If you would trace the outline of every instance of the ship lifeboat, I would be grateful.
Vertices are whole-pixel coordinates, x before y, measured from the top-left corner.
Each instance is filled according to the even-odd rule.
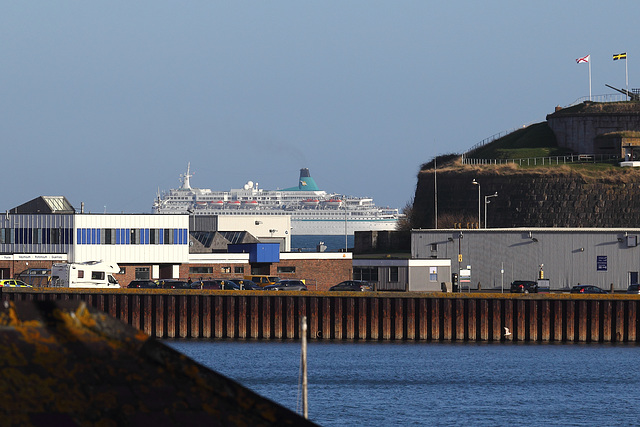
[[[210,203],[211,207],[216,208],[222,208],[224,205],[224,201],[220,200],[215,200],[217,201],[211,201]]]
[[[207,202],[203,201],[197,201],[196,204],[198,207],[205,207],[207,204]]]
[[[306,199],[301,202],[302,205],[306,207],[313,207],[318,206],[319,202],[320,203],[318,199]]]
[[[237,200],[232,200],[234,201],[229,201],[227,204],[228,207],[233,208],[239,208],[241,204],[241,202]]]
[[[247,200],[249,201],[245,201],[242,203],[243,207],[248,208],[255,208],[258,206],[258,202],[254,200]]]
[[[324,202],[327,207],[335,208],[340,207],[342,204],[342,200],[338,199],[330,199]]]

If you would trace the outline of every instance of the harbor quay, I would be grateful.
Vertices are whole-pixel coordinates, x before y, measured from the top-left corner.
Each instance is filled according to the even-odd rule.
[[[640,323],[640,297],[636,295],[619,295],[531,294],[404,292],[293,292],[127,289],[6,288],[0,293],[4,305],[19,301],[81,301],[155,338],[289,340],[300,339],[300,323],[303,316],[307,316],[307,339],[314,340],[359,341],[406,341],[531,342],[630,343],[640,342],[637,331]]]

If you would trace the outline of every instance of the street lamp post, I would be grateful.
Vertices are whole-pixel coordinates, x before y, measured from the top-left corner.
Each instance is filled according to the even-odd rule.
[[[485,220],[484,227],[486,230],[487,226],[487,205],[490,203],[489,198],[496,197],[498,196],[498,193],[496,191],[493,195],[489,195],[485,196],[485,209],[484,216]]]
[[[478,228],[482,227],[481,226],[481,187],[478,181],[475,180],[477,179],[473,179],[472,184],[478,186]]]
[[[345,214],[344,219],[345,239],[345,254],[348,250],[348,232],[347,213],[347,209],[346,202],[344,202],[344,212]]]

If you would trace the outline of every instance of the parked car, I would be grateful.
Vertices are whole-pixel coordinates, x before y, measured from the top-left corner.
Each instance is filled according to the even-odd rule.
[[[137,288],[154,289],[158,288],[158,284],[151,280],[133,280],[128,284],[127,288]]]
[[[32,286],[20,280],[14,279],[2,279],[4,280],[0,280],[0,287],[32,287]]]
[[[263,290],[263,288],[251,280],[243,279],[231,279],[231,281],[235,283],[239,286],[241,290]]]
[[[282,279],[274,285],[269,285],[264,287],[264,290],[281,291],[279,290],[300,291],[307,291],[307,287],[301,280],[291,279]]]
[[[372,287],[370,283],[365,281],[359,280],[347,280],[349,281],[344,281],[340,283],[329,288],[329,291],[372,291]]]
[[[577,285],[572,288],[570,292],[572,293],[591,294],[607,294],[608,292],[596,286],[592,285]]]
[[[628,294],[640,294],[640,284],[630,284],[626,292]]]
[[[240,288],[237,284],[229,280],[223,279],[211,279],[207,280],[200,280],[192,283],[191,286],[192,289],[198,289],[221,290],[239,290]]]
[[[200,280],[194,281],[191,283],[189,285],[191,289],[209,289],[203,287],[206,283],[207,285],[214,282],[212,281],[214,280],[206,280],[202,279]]]
[[[276,276],[260,275],[245,275],[244,279],[253,281],[254,282],[260,286],[265,287],[263,286],[271,285],[275,284],[280,281],[280,278]]]
[[[190,285],[186,281],[182,280],[170,279],[162,279],[157,281],[158,285],[159,288],[166,289],[191,289]]]
[[[534,281],[517,280],[512,282],[510,288],[510,292],[515,293],[538,293],[538,284]]]

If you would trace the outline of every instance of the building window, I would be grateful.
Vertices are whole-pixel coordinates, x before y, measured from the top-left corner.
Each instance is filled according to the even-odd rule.
[[[189,273],[192,274],[212,274],[213,272],[213,267],[190,267],[189,269]]]
[[[116,229],[116,244],[121,245],[130,244],[130,229],[127,229],[123,228],[121,229]]]
[[[150,229],[149,238],[149,243],[153,245],[155,245],[158,241],[157,235],[158,231],[157,229]]]
[[[115,229],[104,229],[104,244],[115,244]]]
[[[173,244],[173,233],[171,233],[171,229],[164,229],[164,244],[166,245]]]
[[[231,267],[227,266],[223,266],[222,268],[221,266],[221,273],[228,274],[232,273],[231,272]]]
[[[244,266],[235,266],[234,269],[234,273],[237,274],[243,274],[244,272]]]
[[[139,230],[137,229],[131,229],[130,232],[130,244],[138,244],[139,242]]]
[[[82,270],[78,270],[78,278],[84,278],[84,271]]]
[[[138,280],[146,280],[150,279],[150,271],[149,267],[136,267],[135,270],[135,279]]]
[[[389,267],[389,282],[398,282],[398,267]]]
[[[0,229],[0,243],[4,244],[8,244],[13,243],[12,234],[13,236],[12,229],[8,228],[2,228],[4,229]]]
[[[120,270],[118,274],[124,274],[122,275],[126,274],[126,268],[124,267],[120,267]]]
[[[354,280],[362,280],[376,282],[378,281],[378,267],[354,267],[353,272],[353,276]]]
[[[437,282],[438,277],[437,272],[437,267],[429,267],[429,281],[432,282]]]
[[[277,267],[277,273],[281,274],[282,273],[295,273],[296,271],[296,267],[294,266],[284,266],[280,267],[281,266]]]
[[[93,280],[104,280],[105,276],[105,272],[97,271],[92,271],[91,278]]]

